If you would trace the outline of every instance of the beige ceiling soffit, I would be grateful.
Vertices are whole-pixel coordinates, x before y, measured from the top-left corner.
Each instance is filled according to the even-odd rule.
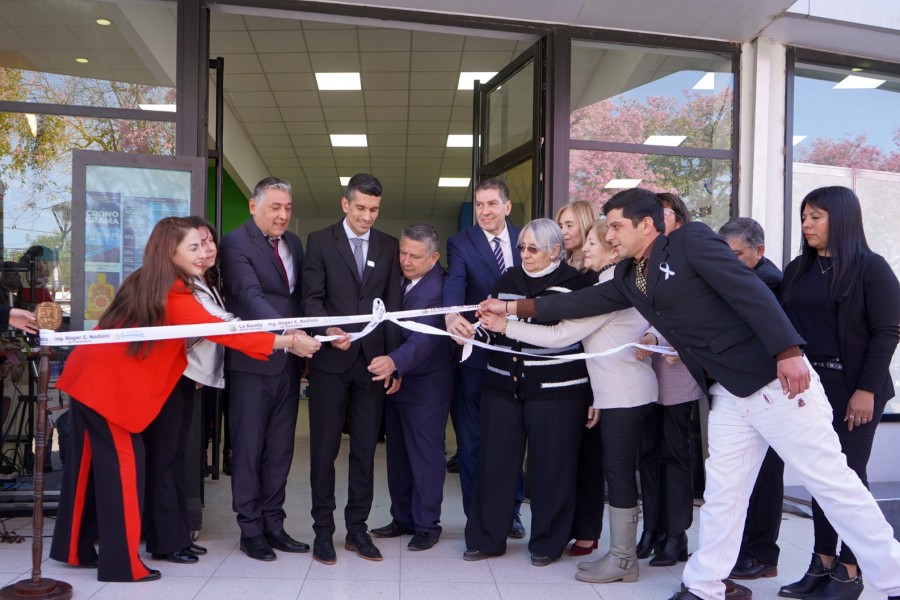
[[[119,20],[113,16],[113,21],[126,39],[130,39],[135,53],[146,67],[162,85],[174,87],[176,79],[175,69],[177,64],[176,53],[177,46],[176,39],[177,26],[175,14],[170,10],[161,10],[159,5],[149,5],[121,4],[116,6],[124,18]]]

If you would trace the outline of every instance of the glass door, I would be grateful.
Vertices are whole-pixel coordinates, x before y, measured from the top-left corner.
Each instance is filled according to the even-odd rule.
[[[519,226],[544,214],[543,197],[543,99],[546,75],[543,40],[540,40],[486,82],[475,83],[473,178],[474,184],[489,178],[502,179],[509,188],[513,208],[510,218]]]

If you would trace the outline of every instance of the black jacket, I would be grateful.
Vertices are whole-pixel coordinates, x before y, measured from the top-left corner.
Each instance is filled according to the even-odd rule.
[[[584,395],[586,403],[591,396],[588,374],[583,360],[557,362],[499,352],[491,352],[484,378],[484,386],[524,401],[533,400],[552,400],[558,398],[571,398],[576,395]],[[521,267],[509,268],[497,281],[490,296],[500,299],[535,298],[555,296],[567,296],[569,292],[581,289],[589,284],[588,280],[574,268],[564,263],[548,274],[538,278],[529,277]],[[582,344],[576,343],[571,346],[552,350],[533,346],[511,339],[501,334],[491,334],[493,345],[520,351],[536,353],[549,357],[556,355],[583,352]],[[559,323],[557,319],[527,319],[527,321],[547,325]]]
[[[708,392],[707,376],[719,382],[730,392],[740,397],[749,396],[776,378],[776,355],[792,346],[803,345],[804,341],[791,324],[772,292],[753,271],[740,263],[723,240],[701,222],[691,222],[667,236],[659,235],[653,244],[648,263],[647,278],[648,296],[636,288],[633,261],[625,260],[618,264],[612,280],[574,293],[539,299],[535,303],[536,315],[541,319],[581,318],[610,312],[633,306],[671,343],[701,388]]]
[[[870,252],[863,256],[854,272],[856,279],[849,295],[839,302],[837,313],[838,336],[841,352],[841,357],[850,390],[861,389],[872,392],[886,401],[894,397],[894,387],[889,373],[892,357],[900,339],[900,284],[889,265],[881,255]],[[798,271],[799,259],[795,259],[784,269],[784,284],[801,275]]]

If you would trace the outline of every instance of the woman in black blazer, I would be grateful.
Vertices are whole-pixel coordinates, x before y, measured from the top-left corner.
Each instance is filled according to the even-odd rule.
[[[871,451],[876,427],[886,404],[895,394],[889,371],[892,356],[900,338],[900,284],[886,260],[869,249],[863,229],[860,203],[854,192],[844,187],[834,186],[813,190],[802,201],[800,209],[803,238],[801,254],[785,268],[781,300],[792,323],[807,342],[805,352],[821,381],[833,410],[833,424],[849,466],[867,483],[866,467]],[[836,556],[838,536],[813,497],[812,506],[815,538],[814,551],[808,572],[798,582],[782,587],[779,593],[782,597],[802,598],[857,599],[862,592],[863,582],[852,550],[843,544]]]

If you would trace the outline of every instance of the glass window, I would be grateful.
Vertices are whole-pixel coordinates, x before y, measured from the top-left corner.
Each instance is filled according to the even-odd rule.
[[[570,155],[569,200],[588,200],[599,206],[621,189],[639,186],[654,191],[673,191],[681,197],[691,211],[693,219],[702,220],[715,230],[727,221],[731,214],[732,180],[732,161],[687,157],[614,152],[571,150]]]
[[[734,80],[732,54],[627,46],[575,40],[572,45],[569,178],[569,200],[588,200],[599,206],[621,189],[639,186],[650,190],[673,192],[682,197],[694,213],[694,217],[716,228],[730,218],[733,194],[733,167],[736,155],[733,143]]]
[[[0,302],[27,307],[50,298],[60,301],[67,312],[70,296],[72,148],[168,155],[174,155],[174,123],[11,113],[0,113],[0,179],[4,187],[0,195],[1,247],[4,261]]]
[[[489,93],[488,98],[490,102],[487,147],[487,163],[533,139],[534,61],[530,61],[527,65],[509,78],[501,85]]]
[[[572,63],[570,137],[576,139],[682,147],[730,149],[732,137],[733,87],[732,60],[730,55],[721,56],[699,52],[682,52],[584,42],[572,42]]]
[[[4,261],[0,302],[28,306],[49,298],[62,302],[66,312],[70,295],[72,150],[76,148],[164,155],[174,155],[174,112],[171,121],[123,120],[121,108],[175,111],[176,3],[91,0],[60,0],[36,2],[0,0],[2,50],[0,54],[0,252]],[[70,106],[89,107],[78,110],[91,116],[64,116]],[[43,104],[30,113],[27,104]]]
[[[840,185],[853,189],[861,200],[866,238],[872,250],[882,255],[900,277],[900,247],[897,243],[897,231],[900,227],[900,215],[896,210],[896,201],[900,194],[900,67],[876,70],[849,65],[841,66],[805,62],[801,59],[794,64],[793,131],[789,133],[793,151],[791,209],[787,233],[789,257],[797,256],[800,246],[799,204],[809,191],[823,186]],[[895,352],[891,370],[895,387],[900,388],[900,352]],[[885,413],[900,414],[900,400],[895,398],[887,406]]]

